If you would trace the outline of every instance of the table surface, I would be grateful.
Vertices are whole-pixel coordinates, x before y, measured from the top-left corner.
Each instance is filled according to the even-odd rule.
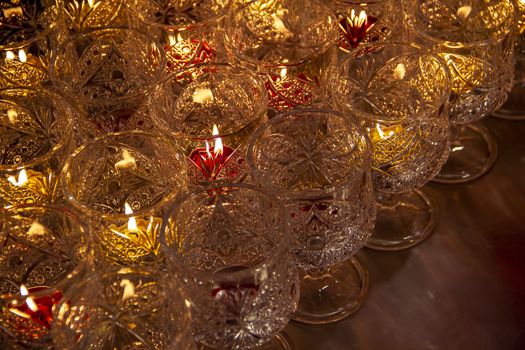
[[[319,326],[310,326],[292,322],[286,329],[294,344],[295,350],[384,349],[394,350],[431,349],[465,349],[488,350],[525,349],[525,121],[510,121],[488,117],[484,122],[495,134],[499,143],[499,156],[494,168],[485,176],[473,182],[460,185],[446,185],[430,184],[424,187],[438,204],[440,218],[436,231],[428,240],[408,250],[399,252],[379,252],[365,249],[358,254],[370,273],[370,290],[364,305],[359,312],[337,323]]]

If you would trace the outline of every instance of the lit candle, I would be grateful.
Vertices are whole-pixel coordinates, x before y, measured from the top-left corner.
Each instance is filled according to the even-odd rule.
[[[372,145],[373,150],[372,165],[375,167],[380,167],[386,165],[386,164],[391,165],[405,159],[415,152],[416,152],[418,147],[412,144],[415,139],[416,132],[411,129],[401,125],[383,126],[377,123],[376,123],[374,128],[367,128]]]
[[[50,185],[52,175],[46,176],[43,173],[29,169],[23,169],[16,175],[8,175],[5,177],[0,177],[0,198],[5,202],[4,205],[11,205],[36,202],[41,203],[49,201],[53,194],[53,190]]]
[[[353,8],[349,16],[344,16],[340,19],[338,24],[341,35],[341,39],[338,46],[343,50],[348,51],[352,48],[356,48],[368,34],[374,26],[378,19],[373,16],[369,15],[363,10],[361,10],[358,16]]]
[[[50,289],[49,287],[39,286],[28,288],[21,284],[20,291],[20,295],[26,297],[24,303],[20,305],[18,301],[14,301],[9,305],[8,310],[11,313],[22,318],[16,323],[16,330],[19,332],[29,336],[33,339],[37,339],[44,335],[41,328],[46,330],[50,329],[52,325],[53,315],[52,315],[54,306],[58,304],[62,298],[62,293],[59,291],[55,291],[47,295],[36,297],[31,296],[31,294],[45,291]]]
[[[222,139],[218,137],[219,133],[218,127],[214,124],[212,131],[212,135],[216,136],[211,147],[208,141],[205,141],[205,147],[200,147],[193,150],[189,156],[189,160],[192,166],[194,179],[199,180],[210,180],[225,179],[233,182],[243,170],[244,166],[244,160],[241,155],[232,148],[223,144]]]
[[[146,219],[140,217],[130,216],[125,224],[121,225],[111,224],[108,226],[108,230],[99,234],[102,251],[107,258],[122,263],[130,263],[142,262],[148,260],[153,260],[160,253],[160,243],[158,239],[158,232],[161,226],[161,220],[152,216]],[[125,201],[124,210],[126,215],[133,215],[133,210],[129,204]]]
[[[48,77],[47,70],[44,63],[38,58],[27,52],[23,48],[15,52],[10,50],[6,50],[3,64],[2,75],[10,82],[18,84],[16,85],[29,86],[38,86]]]
[[[211,292],[212,297],[222,303],[229,311],[235,315],[240,315],[241,312],[245,305],[249,303],[251,299],[255,298],[257,295],[260,287],[256,280],[252,277],[247,277],[239,281],[226,281],[217,283],[213,288]],[[243,266],[231,266],[217,271],[217,273],[233,273],[247,269],[249,267]],[[266,279],[266,276],[265,276],[260,279]]]
[[[299,106],[310,106],[313,102],[313,98],[316,87],[315,81],[308,78],[305,74],[301,73],[294,77],[288,74],[287,67],[281,69],[280,74],[269,74],[265,84],[268,94],[269,101],[268,103],[270,107],[280,112],[290,110]]]

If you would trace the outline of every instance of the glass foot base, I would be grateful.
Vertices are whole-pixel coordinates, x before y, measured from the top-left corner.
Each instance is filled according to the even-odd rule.
[[[282,332],[271,339],[270,341],[259,347],[253,347],[248,349],[255,350],[291,350],[293,349],[291,341],[289,337],[286,333]],[[196,345],[196,349],[201,350],[222,350],[200,344]],[[240,347],[237,349],[246,349],[241,347]]]
[[[305,275],[301,281],[301,294],[297,311],[292,317],[292,320],[308,324],[323,324],[335,322],[347,317],[359,310],[368,291],[369,284],[367,271],[357,259],[352,257],[342,263],[328,269],[323,273],[315,276]]]
[[[493,112],[492,111],[492,116],[503,119],[512,120],[525,120],[525,106],[523,103],[523,98],[525,95],[525,84],[520,83],[515,85],[510,93],[508,98],[501,108]]]
[[[480,177],[488,172],[494,164],[497,158],[497,142],[494,136],[485,126],[480,123],[474,123],[461,126],[454,126],[452,132],[451,151],[448,159],[437,176],[432,181],[439,183],[449,183],[449,184],[470,182]]]
[[[430,236],[434,230],[437,222],[435,206],[431,199],[423,192],[419,190],[413,190],[408,192],[398,194],[386,195],[391,198],[388,202],[381,203],[377,203],[377,211],[376,224],[373,232],[366,245],[367,248],[386,251],[396,251],[409,248],[420,243]],[[378,197],[383,196],[380,193]]]

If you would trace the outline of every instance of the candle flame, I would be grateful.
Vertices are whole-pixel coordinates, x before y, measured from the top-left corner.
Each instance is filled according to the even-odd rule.
[[[386,139],[390,137],[394,134],[394,131],[390,131],[387,136],[381,128],[382,127],[378,124],[376,124],[376,129],[379,136],[381,140]]]
[[[394,75],[395,75],[397,79],[401,80],[405,77],[406,73],[406,69],[404,64],[403,63],[399,63],[394,70]]]
[[[273,27],[274,27],[277,32],[282,34],[286,37],[294,36],[293,35],[293,34],[286,26],[282,18],[285,16],[288,11],[289,10],[283,9],[279,9],[281,10],[276,11],[276,13],[271,15],[272,18],[274,23]]]
[[[26,303],[31,311],[36,312],[38,311],[38,307],[36,303],[34,301],[32,297],[27,297],[26,299]]]
[[[287,68],[285,67],[281,69],[280,74],[281,77],[285,77],[287,74]]]
[[[45,227],[37,221],[34,221],[31,226],[27,232],[28,237],[29,236],[36,235],[44,235],[47,231]]]
[[[168,36],[169,44],[170,46],[174,46],[180,42],[181,42],[184,40],[180,32],[179,33],[178,31],[176,35],[170,34]]]
[[[123,150],[122,153],[122,160],[119,161],[115,163],[115,168],[117,171],[121,169],[126,169],[130,168],[135,169],[137,165],[134,157],[132,157],[128,150]]]
[[[223,145],[222,141],[220,137],[216,137],[218,138],[215,138],[214,148],[214,152],[215,156],[219,156],[223,154]],[[214,124],[213,126],[212,135],[216,136],[219,135],[219,131],[217,125]]]
[[[94,3],[95,0],[88,0],[88,5],[91,7],[93,7]]]
[[[129,280],[127,279],[123,279],[120,284],[120,286],[124,288],[123,294],[121,300],[124,301],[133,297],[134,295],[135,297],[135,287],[133,283]]]
[[[27,296],[29,294],[28,290],[24,284],[23,283],[20,287],[20,295],[23,296]]]
[[[213,101],[214,97],[211,89],[207,88],[196,88],[193,94],[193,102],[201,104],[205,104],[205,103]]]
[[[18,53],[19,59],[20,61],[24,63],[27,62],[27,56],[24,50],[22,49],[20,49]]]
[[[23,312],[15,308],[10,308],[9,311],[14,314],[21,317],[28,319],[29,319],[32,317],[26,313]]]
[[[128,219],[128,225],[127,223],[128,229],[128,231],[136,233],[137,231],[138,233],[138,228],[135,217],[134,218],[133,216]],[[133,211],[130,205],[129,205],[126,201],[124,205],[125,209],[125,214],[128,215],[133,214]]]
[[[472,7],[467,5],[466,6],[462,6],[458,8],[457,12],[458,18],[459,16],[462,20],[466,20],[466,19],[470,14],[472,10]]]
[[[15,58],[15,54],[11,51],[9,49],[6,53],[6,60],[13,60]]]
[[[10,108],[7,112],[8,120],[9,118],[10,123],[15,123],[17,119],[18,115],[18,114],[15,110],[11,109]]]
[[[9,176],[8,179],[9,182],[15,186],[19,186],[18,187],[25,185],[28,181],[28,179],[27,174],[25,169],[22,169],[19,174],[18,176],[18,180],[13,176]]]

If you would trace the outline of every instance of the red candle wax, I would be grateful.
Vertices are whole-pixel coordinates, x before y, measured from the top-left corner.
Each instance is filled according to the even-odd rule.
[[[26,298],[32,298],[34,305],[37,309],[31,308],[27,301],[19,306],[13,306],[10,308],[19,311],[23,315],[27,315],[27,318],[33,322],[38,324],[48,329],[51,327],[52,321],[52,315],[53,307],[58,304],[62,297],[62,293],[59,291],[54,291],[52,294],[36,297],[29,296]],[[49,289],[48,287],[40,286],[28,288],[28,292],[29,294],[38,292]]]
[[[350,50],[352,48],[356,48],[360,43],[366,36],[374,26],[378,19],[375,16],[367,15],[362,11],[359,16],[355,16],[355,12],[349,17],[345,16],[339,20],[339,27],[341,35],[341,40],[339,41],[339,45],[342,49],[346,50]]]
[[[307,106],[312,104],[314,94],[314,90],[318,84],[316,84],[315,80],[310,79],[304,74],[298,74],[297,76],[281,75],[273,74],[268,76],[265,84],[268,94],[269,100],[268,105],[278,111],[286,111],[301,106]]]
[[[189,159],[193,165],[194,172],[193,173],[195,179],[210,180],[225,179],[229,181],[234,181],[239,174],[241,173],[244,166],[244,159],[235,150],[228,146],[224,145],[221,150],[219,149],[215,150],[215,146],[207,147],[202,147],[194,149],[189,156]]]
[[[167,62],[167,67],[170,72],[176,71],[184,67],[195,64],[212,62],[216,55],[215,50],[204,40],[193,38],[170,43],[164,46]]]

